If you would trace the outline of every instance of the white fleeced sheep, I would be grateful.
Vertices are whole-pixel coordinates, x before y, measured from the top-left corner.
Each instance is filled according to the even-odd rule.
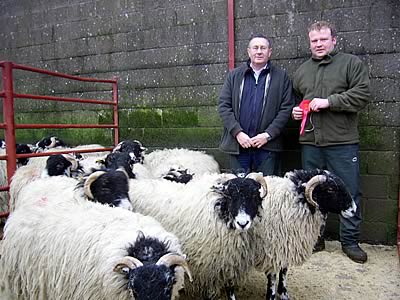
[[[18,195],[23,188],[31,182],[39,179],[43,177],[53,176],[60,175],[69,175],[71,171],[75,171],[78,167],[78,163],[72,156],[65,154],[61,155],[55,155],[48,157],[44,157],[47,159],[43,161],[44,165],[42,167],[42,163],[38,164],[34,163],[18,168],[12,178],[9,191],[10,197],[10,211],[13,211],[19,205],[18,200]],[[76,184],[77,182],[76,180],[72,181]]]
[[[114,208],[84,200],[75,188],[76,183],[73,179],[62,176],[55,176],[36,180],[24,187],[18,195],[23,206],[18,207],[9,217],[5,226],[4,239],[0,246],[0,297],[13,297],[6,300],[67,299],[94,299],[98,300],[121,299],[174,299],[184,282],[184,271],[188,271],[186,262],[181,250],[180,244],[176,236],[168,232],[154,219],[119,208]]]
[[[204,174],[220,173],[219,164],[212,156],[202,151],[198,151],[182,148],[156,150],[148,154],[145,154],[146,148],[142,146],[142,143],[136,140],[133,141],[127,140],[121,142],[114,148],[113,152],[125,152],[129,154],[134,164],[133,171],[137,179],[153,179],[164,178],[171,181],[186,183],[194,177],[202,176]]]
[[[181,148],[170,149],[156,150],[148,154],[144,154],[144,160],[143,164],[149,169],[155,178],[163,178],[171,169],[178,170],[186,170],[188,174],[193,174],[193,176],[200,176],[204,174],[220,173],[219,165],[215,159],[210,155],[205,153],[206,152],[192,150]]]
[[[184,253],[188,255],[190,268],[193,273],[194,283],[184,288],[188,293],[207,298],[213,297],[225,287],[229,288],[241,281],[246,273],[254,264],[254,258],[257,251],[254,229],[260,221],[259,217],[262,209],[262,197],[265,191],[261,184],[251,178],[238,178],[231,174],[207,174],[184,185],[178,183],[157,179],[130,180],[130,198],[135,211],[152,216],[162,223],[167,230],[173,232],[181,241]],[[234,299],[234,295],[230,295],[230,299]],[[257,179],[263,181],[261,176]]]
[[[327,171],[315,169],[310,171],[298,170],[287,173],[284,178],[273,176],[264,177],[268,191],[263,201],[263,208],[261,224],[257,229],[259,235],[257,240],[262,244],[262,249],[256,260],[257,269],[265,273],[268,279],[267,290],[267,299],[276,299],[276,291],[279,299],[289,299],[286,287],[286,276],[288,267],[300,265],[310,257],[314,246],[320,233],[321,226],[325,221],[327,212],[340,213],[345,217],[353,216],[356,210],[355,204],[341,179]],[[275,291],[276,273],[280,273],[279,279],[278,290]]]

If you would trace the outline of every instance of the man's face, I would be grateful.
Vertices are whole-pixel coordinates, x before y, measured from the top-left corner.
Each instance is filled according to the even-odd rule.
[[[252,65],[255,67],[261,68],[265,66],[269,59],[272,53],[272,49],[270,48],[267,40],[263,38],[253,38],[250,42],[247,51]]]
[[[330,28],[322,28],[319,31],[313,30],[309,32],[309,36],[310,48],[312,55],[314,58],[321,59],[325,56],[329,54],[334,48],[336,44],[336,37],[332,37]]]

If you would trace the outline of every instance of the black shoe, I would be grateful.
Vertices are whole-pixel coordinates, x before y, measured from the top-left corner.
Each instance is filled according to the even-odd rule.
[[[363,264],[364,263],[367,261],[367,253],[363,250],[361,249],[359,245],[355,245],[347,246],[342,245],[342,251],[352,260],[357,263]]]
[[[324,237],[319,236],[317,241],[315,245],[314,244],[313,253],[319,252],[325,250],[325,241]]]

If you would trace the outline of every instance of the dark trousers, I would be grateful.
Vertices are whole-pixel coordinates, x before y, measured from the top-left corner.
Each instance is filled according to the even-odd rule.
[[[360,201],[359,182],[359,144],[352,144],[350,145],[343,145],[320,147],[309,145],[302,145],[302,164],[304,169],[312,169],[316,168],[327,169],[338,176],[343,180],[350,192],[357,206],[357,211],[355,216],[349,219],[343,218],[340,214],[340,240],[342,245],[351,246],[359,243],[360,225],[362,220],[361,215]]]
[[[261,149],[250,148],[248,149],[240,149],[240,155],[230,155],[230,164],[233,171],[238,172],[242,172],[246,173],[253,172],[262,172],[264,176],[273,175],[278,175],[280,170],[280,153],[273,151],[269,151]]]

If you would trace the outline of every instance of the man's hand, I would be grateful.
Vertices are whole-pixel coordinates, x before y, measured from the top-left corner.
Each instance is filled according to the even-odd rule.
[[[248,148],[252,147],[251,139],[250,138],[247,134],[243,132],[239,132],[236,136],[236,139],[242,148]]]
[[[309,107],[311,111],[319,112],[322,109],[328,108],[330,106],[329,103],[328,99],[322,98],[315,98],[310,102]]]
[[[298,106],[297,106],[292,109],[292,118],[295,120],[302,120],[303,114],[303,110]]]
[[[255,136],[250,139],[252,147],[260,148],[267,143],[270,137],[268,133],[261,133]]]

